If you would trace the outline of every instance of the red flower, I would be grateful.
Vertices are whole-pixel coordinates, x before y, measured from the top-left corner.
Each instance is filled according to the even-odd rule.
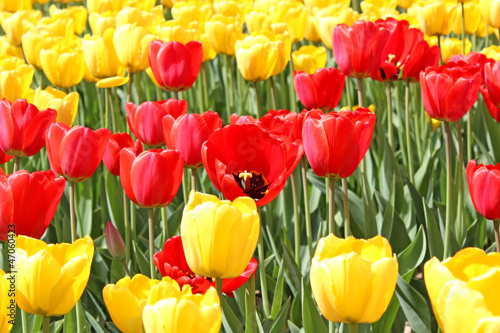
[[[78,126],[71,128],[67,125],[63,123],[54,123],[49,128],[47,132],[46,142],[47,152],[51,168],[57,175],[62,176],[68,181],[73,182],[82,182],[90,178],[97,168],[103,157],[111,132],[106,128],[102,128],[94,131],[89,128]]]
[[[471,198],[476,210],[487,219],[494,220],[500,219],[500,162],[496,165],[485,165],[481,164],[477,165],[475,160],[471,160],[468,164],[466,170],[467,181]]]
[[[281,118],[291,123],[285,126],[291,126],[291,134],[290,139],[293,141],[298,140],[296,139],[302,140],[302,131],[304,122],[307,118],[311,117],[319,119],[324,113],[321,109],[305,110],[299,113],[291,112],[288,110],[271,110],[265,115],[261,118],[261,122],[265,123],[267,121],[266,117]],[[262,127],[271,127],[265,125]],[[275,121],[273,118],[273,122]]]
[[[142,143],[152,147],[159,147],[165,144],[163,133],[162,122],[163,116],[170,115],[175,119],[186,113],[187,109],[187,102],[184,100],[169,99],[165,101],[151,102],[145,102],[137,107],[137,106],[130,102],[125,104],[125,109],[127,113],[127,122],[132,132]]]
[[[138,139],[134,144],[134,142],[130,135],[126,133],[113,133],[110,138],[103,156],[103,161],[106,167],[110,172],[112,174],[116,176],[120,176],[120,151],[124,148],[134,148],[134,152],[136,156],[141,153],[143,149],[142,145]]]
[[[361,78],[372,77],[376,74],[387,57],[388,51],[389,30],[383,27],[379,27],[372,22],[366,22],[360,19],[350,27],[344,24],[337,25],[334,30],[333,35],[333,51],[336,62],[344,74],[349,77]]]
[[[182,158],[178,152],[174,150],[152,149],[145,151],[136,156],[132,148],[123,148],[120,154],[120,178],[123,189],[127,195],[133,202],[142,207],[151,208],[163,207],[168,205],[174,198],[180,186],[182,180],[183,166]]]
[[[371,140],[375,124],[376,116],[367,108],[358,108],[355,112],[348,111],[332,112],[321,117],[321,119],[309,118],[305,121],[303,129],[303,141],[305,153],[310,164],[314,172],[320,177],[339,178],[345,178],[350,176],[354,172],[368,150]]]
[[[202,44],[196,41],[191,41],[184,45],[176,41],[172,41],[164,43],[158,39],[150,43],[149,56],[149,62],[155,78],[161,88],[167,91],[184,91],[189,89],[193,84],[200,70],[202,62],[203,54]]]
[[[345,76],[341,71],[336,68],[331,67],[329,68],[319,68],[315,73],[310,75],[305,72],[294,70],[294,85],[296,93],[301,103],[308,109],[321,109],[324,111],[332,110],[338,105],[344,88],[345,80]]]
[[[214,131],[222,127],[222,121],[217,113],[211,111],[207,111],[202,114],[186,114],[176,119],[169,115],[163,117],[163,131],[166,144],[168,148],[179,151],[186,167],[193,168],[197,168],[202,166],[201,149],[202,145]]]
[[[486,64],[484,68],[485,74],[485,80],[489,98],[496,107],[500,107],[500,62],[496,62],[493,66],[489,63]]]
[[[472,52],[467,55],[458,54],[451,57],[447,62],[447,64],[452,62],[457,63],[462,62],[470,64],[478,64],[481,72],[482,80],[482,84],[485,84],[485,65],[490,63],[490,66],[494,66],[495,60],[488,58],[484,54],[476,52]]]
[[[491,100],[489,96],[488,90],[486,89],[484,85],[480,87],[480,91],[482,95],[488,110],[490,114],[496,121],[500,123],[500,108],[495,105]]]
[[[1,200],[0,207],[0,240],[7,241],[9,229],[15,231],[15,235],[23,235],[39,239],[43,235],[50,223],[54,215],[65,188],[65,182],[64,178],[56,178],[54,174],[50,171],[38,171],[31,174],[27,171],[23,170],[5,177],[1,171],[0,176],[0,196]],[[9,228],[9,225],[14,225],[14,228]]]
[[[438,120],[451,122],[456,121],[466,114],[476,101],[481,83],[481,75],[478,66],[468,65],[463,63],[460,65],[452,64],[433,67],[429,67],[424,71],[420,73],[420,80],[422,95],[424,106],[428,114],[433,118]]]
[[[166,240],[164,247],[163,252],[157,252],[154,256],[153,262],[158,269],[163,277],[168,276],[175,280],[181,287],[187,284],[193,288],[193,293],[205,293],[207,289],[211,286],[215,287],[215,280],[208,278],[198,276],[192,272],[187,263],[184,252],[181,236],[175,236]],[[233,297],[233,291],[236,290],[246,282],[257,269],[259,262],[253,257],[244,272],[238,277],[231,279],[222,279],[222,291],[228,296]]]
[[[0,165],[5,163],[11,160],[14,156],[13,156],[6,154],[0,149]]]
[[[259,124],[259,120],[252,117],[253,116],[248,115],[240,116],[234,113],[230,115],[230,125],[239,124]]]
[[[48,127],[55,122],[57,114],[56,110],[48,109],[40,112],[36,106],[27,102],[25,99],[19,99],[13,103],[3,99],[0,102],[0,149],[7,154],[19,157],[28,157],[38,153],[45,144],[45,133]]]
[[[283,188],[289,173],[294,170],[287,170],[287,161],[291,159],[287,154],[286,147],[280,139],[255,124],[236,124],[227,126],[214,132],[202,146],[202,160],[208,175],[214,185],[227,199],[232,201],[241,196],[249,196],[256,201],[257,206],[262,206],[272,201],[280,192]]]

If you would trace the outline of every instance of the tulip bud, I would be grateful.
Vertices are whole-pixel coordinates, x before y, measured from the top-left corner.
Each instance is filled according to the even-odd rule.
[[[124,241],[120,234],[113,224],[108,220],[106,227],[105,238],[109,253],[114,257],[120,260],[125,258],[126,249]]]

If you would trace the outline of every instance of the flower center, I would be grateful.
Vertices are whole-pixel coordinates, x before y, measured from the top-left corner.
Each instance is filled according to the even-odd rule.
[[[250,172],[246,170],[242,172],[232,174],[236,182],[244,192],[248,196],[257,201],[261,199],[266,195],[268,191],[269,183],[262,173]]]

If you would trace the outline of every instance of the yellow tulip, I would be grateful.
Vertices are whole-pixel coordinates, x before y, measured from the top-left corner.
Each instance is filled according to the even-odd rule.
[[[465,24],[465,32],[468,34],[474,34],[478,30],[481,20],[480,10],[478,5],[473,2],[464,2]],[[452,31],[458,35],[462,35],[462,14],[461,5],[457,5],[454,10],[452,10],[450,19],[452,22]]]
[[[394,293],[398,272],[398,265],[397,256],[392,254],[392,250],[388,241],[379,235],[368,240],[358,240],[351,236],[346,239],[338,238],[331,233],[329,236],[320,239],[311,265],[310,276],[311,287],[314,297],[323,316],[332,322],[357,323],[373,323],[381,317],[387,308]]]
[[[49,32],[51,36],[58,36],[70,40],[73,38],[75,33],[74,28],[74,20],[67,16],[63,16],[59,15],[54,17],[45,17],[40,20],[37,25],[36,31],[44,31]]]
[[[21,46],[22,42],[21,38],[23,34],[34,29],[36,24],[41,18],[41,11],[33,11],[21,10],[11,15],[5,15],[1,21],[1,25],[9,42],[15,46]]]
[[[441,55],[443,62],[448,61],[453,55],[462,54],[463,52],[463,43],[460,39],[456,38],[445,38],[447,39],[442,39],[441,44]],[[465,49],[465,55],[469,54],[471,50],[472,46],[471,42],[466,38]]]
[[[45,316],[62,316],[69,312],[80,298],[88,282],[94,251],[94,245],[92,239],[88,236],[77,240],[72,244],[61,243],[48,245],[40,240],[19,235],[16,242],[18,252],[16,281],[17,285],[16,294],[18,305],[24,312]]]
[[[256,82],[268,79],[271,75],[276,64],[278,56],[278,50],[276,44],[263,34],[256,34],[254,35],[245,37],[243,40],[235,42],[235,54],[238,68],[245,80]]]
[[[431,36],[440,35],[448,35],[451,31],[451,23],[450,19],[451,13],[454,7],[449,4],[438,1],[425,3],[420,6],[411,7],[409,13],[412,14],[411,10],[414,10],[420,25],[421,30],[427,35]]]
[[[500,28],[500,0],[480,0],[479,5],[482,17],[485,22],[490,26],[496,28]]]
[[[306,27],[304,35],[304,38],[309,41],[315,43],[317,43],[321,41],[321,37],[318,33],[314,24],[314,17],[310,15],[309,14]]]
[[[141,274],[137,274],[132,279],[128,276],[121,279],[116,284],[109,284],[104,287],[103,292],[103,298],[108,311],[114,324],[124,333],[134,333],[143,331],[142,315],[149,294],[152,288],[160,282],[157,280],[152,280]]]
[[[208,37],[206,33],[205,33],[200,36],[200,42],[202,43],[203,53],[203,57],[202,62],[210,61],[216,57],[217,53],[213,48],[209,42]]]
[[[82,6],[72,6],[65,9],[59,9],[54,5],[50,5],[49,12],[51,17],[67,17],[73,19],[73,24],[74,32],[79,35],[85,30],[87,19],[88,14],[86,8]]]
[[[394,16],[400,13],[395,9],[384,7],[380,7],[376,4],[363,1],[361,4],[362,14],[360,18],[366,21],[375,21],[378,19],[384,18],[390,16]]]
[[[245,15],[245,20],[248,31],[251,33],[257,32],[266,29],[270,29],[271,24],[273,23],[272,19],[268,13],[266,12],[254,10]]]
[[[45,4],[49,2],[51,0],[31,0],[32,4]]]
[[[309,74],[313,74],[316,70],[320,68],[325,67],[327,60],[327,55],[325,47],[317,47],[313,45],[304,45],[299,50],[292,52],[292,57],[294,69],[307,72]]]
[[[126,6],[134,7],[135,8],[141,11],[148,11],[148,12],[152,11],[153,7],[155,6],[156,0],[126,0]]]
[[[16,57],[24,60],[23,51],[21,47],[17,47],[11,44],[10,43],[5,36],[0,36],[0,54],[4,54],[10,56]]]
[[[398,6],[402,8],[407,9],[412,5],[413,0],[398,0],[397,2]]]
[[[198,41],[200,39],[198,31],[198,24],[196,21],[178,20],[168,20],[158,27],[158,34],[162,40],[167,41],[177,41],[185,44],[189,42],[194,40]]]
[[[334,0],[336,1],[328,0],[304,0],[304,4],[308,9],[310,13],[310,14],[314,14],[315,10],[322,9],[330,6],[331,5],[338,5],[343,8],[346,8],[350,6],[351,0]]]
[[[435,256],[424,265],[424,279],[429,296],[436,319],[442,332],[465,333],[500,332],[500,304],[497,299],[500,292],[500,253],[487,254],[482,250],[475,248],[467,248],[458,252],[452,257],[440,262]]]
[[[155,35],[149,34],[145,28],[138,26],[135,24],[126,24],[121,26],[114,32],[113,41],[118,58],[122,66],[130,72],[134,73],[142,71],[149,67],[148,55],[150,42],[158,38]]]
[[[0,11],[11,12],[15,12],[25,10],[30,10],[32,9],[32,5],[31,0],[18,0],[14,1],[10,0],[0,0]]]
[[[96,35],[103,36],[105,31],[110,28],[115,29],[116,27],[116,16],[110,12],[106,12],[102,14],[97,13],[93,13],[89,15],[89,23],[93,34]]]
[[[114,30],[112,29],[105,30],[104,37],[86,35],[82,42],[82,48],[85,62],[92,76],[98,79],[103,79],[116,76],[123,72],[123,68],[120,64],[113,43]]]
[[[20,98],[24,98],[28,92],[34,75],[34,69],[32,66],[28,65],[21,59],[1,54],[0,57],[0,99],[4,98],[12,102]]]
[[[162,6],[166,8],[164,9],[171,9],[173,6],[172,0],[162,0],[160,1]]]
[[[153,34],[156,32],[156,28],[157,20],[154,14],[150,12],[145,11],[141,11],[135,8],[131,7],[124,7],[116,16],[116,27],[118,28],[123,25],[130,24],[135,24],[146,29],[148,33]]]
[[[339,24],[347,24],[345,25],[350,26],[359,19],[359,13],[358,13],[349,7],[346,8],[341,5],[333,5],[317,11],[314,22],[317,31],[323,42],[327,48],[332,49],[333,31],[335,27]]]
[[[83,78],[85,71],[85,59],[81,47],[76,47],[70,43],[63,42],[65,43],[60,43],[49,49],[42,50],[40,54],[40,63],[43,71],[51,83],[58,88],[67,89],[77,85]]]
[[[265,35],[272,41],[273,41],[278,51],[278,57],[275,65],[271,74],[271,76],[277,75],[283,71],[286,67],[290,59],[291,49],[291,45],[292,41],[288,32],[288,26],[283,23],[271,24],[272,33],[270,30],[264,30],[259,33]]]
[[[409,22],[410,26],[410,28],[418,28],[419,30],[420,26],[417,17],[408,13],[402,13],[393,17],[397,19],[398,20],[405,20]]]
[[[182,333],[186,332],[209,333],[218,333],[220,328],[222,316],[219,298],[215,288],[211,287],[203,294],[192,294],[190,285],[184,285],[181,290],[177,282],[169,277],[165,277],[161,282],[152,288],[147,299],[147,304],[144,308],[142,317],[146,333]]]
[[[495,31],[495,29],[488,25],[488,29],[486,29],[487,26],[484,20],[481,20],[478,28],[476,33],[478,38],[479,37],[482,38],[486,36],[486,35],[488,31],[488,35],[490,35],[494,33]],[[498,31],[497,29],[496,31]]]
[[[220,200],[215,196],[192,191],[184,211],[181,223],[181,235],[187,262],[194,273],[201,276],[220,278],[233,278],[238,276],[244,271],[252,257],[259,237],[260,227],[260,221],[255,202],[252,198],[246,197],[237,198],[233,202]]]
[[[44,110],[49,108],[57,110],[57,115],[56,122],[62,122],[71,127],[72,126],[78,110],[79,96],[78,92],[72,92],[68,94],[62,91],[52,88],[50,86],[43,90],[39,88],[35,90],[31,90],[26,97],[29,103],[34,104],[40,110]]]
[[[101,13],[109,12],[116,13],[120,11],[125,5],[125,0],[87,0],[87,9],[89,14],[96,13],[103,14]]]
[[[374,6],[380,8],[384,8],[392,10],[396,9],[398,2],[397,0],[365,0],[360,4],[363,12],[364,12],[363,7],[364,6],[369,5]]]
[[[270,12],[272,16],[275,23],[285,23],[289,27],[289,31],[293,42],[301,41],[304,37],[308,17],[308,13],[305,6],[300,2],[279,1],[275,5],[271,7]]]
[[[22,37],[22,48],[27,62],[31,65],[38,69],[41,69],[40,56],[41,51],[47,49],[51,47],[55,44],[63,41],[63,37],[59,36],[53,36],[49,31],[42,29],[37,29],[37,30],[30,32],[25,33]]]
[[[212,17],[213,11],[211,3],[206,1],[191,1],[187,2],[176,2],[173,6],[171,12],[172,16],[174,20],[192,20],[194,17],[199,22],[205,23]]]
[[[216,52],[220,54],[233,55],[235,54],[234,46],[237,41],[243,39],[244,36],[242,32],[242,23],[237,19],[219,14],[215,14],[205,25],[208,41]]]
[[[216,0],[213,4],[213,8],[215,13],[221,14],[230,17],[234,17],[237,19],[243,19],[246,13],[250,12],[252,8],[252,2],[246,1],[224,0]]]
[[[2,295],[0,302],[0,332],[10,332],[13,326],[13,322],[15,321],[16,308],[15,293],[15,287],[16,277],[13,275],[7,274],[0,268],[0,295]]]
[[[425,113],[427,120],[432,127],[432,131],[434,131],[440,126],[441,122],[441,121],[430,117],[426,111]]]
[[[496,61],[500,61],[500,46],[494,45],[492,45],[487,48],[485,48],[479,52],[483,54],[484,54],[489,58],[493,59]]]

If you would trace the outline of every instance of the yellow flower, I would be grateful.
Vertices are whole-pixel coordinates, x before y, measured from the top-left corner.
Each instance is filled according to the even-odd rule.
[[[454,55],[463,53],[463,44],[461,40],[457,38],[445,38],[447,39],[442,39],[441,44],[441,56],[444,63]],[[469,54],[471,50],[472,46],[471,42],[466,38],[465,51],[466,51],[465,55]]]
[[[233,278],[238,276],[244,271],[252,257],[258,240],[260,229],[260,221],[255,202],[252,198],[246,197],[237,198],[233,202],[220,200],[215,196],[192,191],[188,203],[184,209],[183,217],[181,223],[181,235],[187,262],[194,273],[200,276],[222,278]]]
[[[465,24],[465,32],[468,34],[474,34],[478,30],[481,20],[480,10],[478,5],[473,2],[464,2]],[[454,10],[452,10],[450,19],[452,22],[452,31],[458,35],[462,35],[462,14],[461,5],[457,5]]]
[[[103,298],[108,311],[114,324],[124,333],[134,333],[143,331],[142,315],[147,299],[152,287],[158,284],[159,280],[152,280],[141,274],[137,274],[132,279],[128,276],[121,279],[116,284],[109,284],[104,287],[103,292]]]
[[[493,59],[496,61],[500,61],[500,46],[494,45],[492,45],[487,48],[485,48],[479,52],[483,54],[484,54],[489,58]]]
[[[200,42],[202,43],[203,53],[203,57],[202,62],[210,61],[216,57],[217,53],[213,48],[209,42],[208,37],[206,33],[205,33],[200,36]]]
[[[477,32],[477,37],[481,37],[482,38],[486,36],[487,30],[489,35],[493,34],[495,31],[495,29],[488,25],[488,29],[486,29],[486,24],[484,20],[481,20],[478,28],[476,34]],[[498,31],[497,29],[496,31]]]
[[[85,62],[83,53],[80,47],[76,47],[71,43],[64,42],[55,45],[55,46],[49,49],[42,50],[40,54],[40,64],[46,76],[53,85],[59,88],[67,89],[77,85],[83,78],[85,71]]]
[[[115,29],[116,27],[116,16],[110,12],[106,12],[102,14],[97,13],[93,13],[89,15],[89,23],[93,34],[96,35],[103,36],[105,31],[110,28]]]
[[[412,5],[413,0],[398,0],[397,2],[398,6],[402,8],[407,9]]]
[[[72,92],[68,94],[62,91],[52,88],[50,86],[43,90],[39,88],[35,90],[31,90],[26,97],[29,103],[34,104],[40,110],[44,110],[49,108],[57,110],[57,115],[56,122],[62,122],[71,127],[78,111],[79,95],[77,92]]]
[[[488,253],[476,248],[467,248],[458,252],[452,257],[440,262],[435,256],[424,265],[424,279],[435,316],[442,332],[465,332],[469,333],[500,332],[500,304],[497,299],[500,292],[500,253]]]
[[[338,0],[334,1],[328,0],[304,0],[304,4],[308,9],[310,13],[310,14],[314,14],[315,10],[322,9],[328,7],[333,4],[337,5],[337,4],[344,8],[346,8],[350,6],[351,0]]]
[[[415,7],[411,7],[409,13],[412,14],[412,10],[415,11],[422,31],[427,35],[431,36],[440,35],[448,35],[451,31],[451,23],[450,19],[451,13],[454,7],[448,3],[437,1],[433,2],[423,3],[420,5],[416,5]]]
[[[289,31],[291,36],[292,42],[298,42],[304,38],[305,31],[307,23],[308,15],[306,8],[302,3],[297,1],[293,2],[285,1],[278,1],[275,5],[271,7],[270,12],[272,16],[275,23],[285,23],[289,27]]]
[[[118,12],[125,6],[125,0],[87,0],[87,9],[89,14],[93,13],[97,13],[101,14],[107,12],[117,13]]]
[[[364,12],[363,7],[365,5],[371,5],[380,8],[384,8],[392,10],[396,9],[398,2],[397,0],[365,0],[360,4],[363,12]]]
[[[320,240],[311,264],[310,279],[312,291],[319,308],[324,317],[333,322],[356,323],[373,323],[381,317],[387,308],[394,293],[398,272],[398,261],[387,240],[379,235],[368,240],[358,240],[351,236],[346,239],[338,238],[332,234]]]
[[[276,45],[278,52],[278,57],[275,65],[272,72],[271,76],[277,75],[283,71],[286,67],[290,59],[291,49],[291,40],[287,25],[283,23],[276,24],[271,25],[272,32],[268,30],[261,31],[260,33],[266,35]]]
[[[219,54],[234,55],[235,53],[234,46],[237,41],[243,39],[244,36],[242,32],[242,23],[237,19],[219,14],[215,14],[205,25],[208,40],[215,51]]]
[[[147,299],[147,304],[144,309],[142,317],[144,324],[145,333],[185,333],[183,332],[215,333],[219,332],[222,316],[219,298],[215,289],[211,287],[203,294],[192,294],[190,285],[184,285],[181,291],[177,282],[169,277],[165,277],[161,282],[152,288]]]
[[[270,29],[271,24],[273,23],[272,19],[268,13],[266,12],[261,11],[253,10],[245,16],[246,23],[248,31],[251,33],[257,32],[266,29]]]
[[[313,45],[304,45],[299,50],[292,52],[292,57],[294,69],[307,72],[309,74],[313,74],[316,70],[320,68],[325,67],[327,60],[327,56],[325,47],[317,47]]]
[[[0,36],[0,54],[4,54],[9,56],[18,57],[16,58],[24,59],[23,52],[22,48],[14,46],[9,42],[5,36]]]
[[[379,5],[372,2],[363,1],[361,4],[362,16],[359,18],[361,19],[373,21],[390,16],[394,16],[399,14],[399,12],[393,8],[383,7],[379,7]],[[382,4],[385,2],[383,0]]]
[[[23,236],[18,236],[16,244],[18,252],[16,281],[17,285],[16,294],[18,305],[24,312],[45,316],[62,316],[69,312],[80,298],[88,282],[94,251],[94,245],[92,239],[88,236],[77,240],[72,244],[61,243],[48,245],[43,241]]]
[[[182,19],[183,20],[170,20],[165,22],[160,26],[158,28],[158,34],[162,40],[167,41],[177,41],[185,44],[189,42],[194,40],[198,41],[200,38],[198,32],[198,23],[195,21],[190,21]]]
[[[32,8],[31,0],[14,0],[16,1],[8,0],[0,0],[0,11],[11,12],[15,12],[23,10],[31,10]]]
[[[496,28],[500,28],[500,1],[496,0],[480,0],[479,5],[482,17],[485,22],[490,26]]]
[[[172,0],[161,0],[161,5],[167,9],[173,8],[172,7],[173,5]]]
[[[176,2],[173,6],[171,12],[174,20],[193,20],[194,17],[199,22],[205,23],[212,17],[213,11],[211,3],[206,1],[187,1],[185,2]]]
[[[254,82],[261,81],[268,79],[271,75],[275,66],[278,56],[278,49],[274,42],[264,35],[260,34],[256,34],[254,35],[245,37],[243,40],[236,42],[235,47],[237,65],[240,72],[245,79],[245,80]]]
[[[246,13],[250,12],[252,8],[252,1],[244,0],[234,1],[236,0],[215,0],[213,3],[214,12],[220,14],[231,17],[234,17],[238,19],[243,19]]]
[[[9,42],[15,46],[21,46],[22,41],[21,39],[23,34],[29,31],[34,29],[36,24],[41,18],[41,11],[21,10],[11,15],[4,13],[1,21],[1,25]]]
[[[440,126],[441,122],[441,121],[430,117],[426,111],[425,113],[427,120],[432,127],[432,131],[434,131]]]
[[[130,72],[134,73],[142,71],[149,67],[148,55],[150,42],[158,38],[155,35],[149,34],[145,28],[138,26],[135,24],[126,24],[121,26],[114,32],[113,41],[118,58],[122,66]]]
[[[59,9],[54,5],[50,5],[49,12],[51,17],[67,17],[73,19],[74,32],[79,35],[85,30],[87,19],[88,14],[86,8],[82,6],[72,6],[65,9]]]
[[[311,42],[316,43],[321,41],[321,38],[318,33],[314,24],[314,18],[311,14],[310,16],[309,14],[306,27],[304,35],[304,38]]]
[[[368,107],[369,110],[373,113],[375,113],[376,108],[375,107],[373,104],[370,104]],[[350,111],[351,109],[350,110],[349,106],[345,106],[341,108],[341,111],[346,111],[344,110]],[[352,111],[356,111],[359,107],[359,105],[353,105],[352,108]]]
[[[0,268],[0,295],[3,295],[0,299],[0,332],[10,332],[13,326],[13,322],[15,321],[16,306],[15,295],[15,282],[16,277],[13,275],[7,274]]]
[[[60,15],[52,17],[45,17],[40,20],[37,25],[36,31],[44,31],[48,32],[52,36],[58,36],[70,40],[74,37],[74,20],[67,16],[63,16]]]
[[[20,98],[24,98],[28,92],[33,78],[34,70],[32,66],[25,64],[23,60],[18,58],[1,54],[0,57],[0,99],[4,98],[12,102]]]
[[[41,50],[48,49],[55,44],[62,41],[64,37],[58,36],[53,36],[49,31],[41,29],[36,30],[25,33],[22,37],[22,46],[24,53],[26,59],[28,63],[38,69],[41,69],[40,56]]]
[[[345,24],[350,27],[354,22],[358,20],[360,14],[349,7],[346,8],[339,4],[336,5],[332,5],[321,10],[317,11],[314,22],[317,31],[323,42],[327,48],[332,49],[333,31],[335,27],[339,24]]]
[[[141,11],[148,11],[148,12],[152,11],[153,7],[155,6],[156,0],[126,0],[126,5],[132,7],[133,7]]]
[[[135,24],[146,29],[148,33],[153,34],[156,32],[156,27],[157,21],[156,17],[153,13],[145,11],[141,11],[135,8],[131,7],[124,7],[116,16],[116,27],[118,28],[123,25],[130,24]]]

